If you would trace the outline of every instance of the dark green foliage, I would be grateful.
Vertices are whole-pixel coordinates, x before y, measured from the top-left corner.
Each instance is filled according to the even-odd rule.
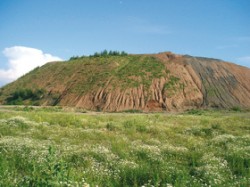
[[[71,56],[69,60],[75,60],[81,58],[78,56],[72,56],[72,58]]]
[[[198,109],[190,109],[192,110],[188,110],[187,113],[187,114],[194,115],[202,115],[204,112],[202,110]]]
[[[131,110],[125,110],[122,112],[129,113],[142,113],[144,111],[133,109],[129,109]]]
[[[122,56],[127,56],[129,54],[127,52],[123,51],[119,54]]]
[[[28,89],[20,89],[11,94],[12,95],[8,98],[7,99],[7,103],[5,104],[16,105],[22,105],[24,100],[30,100],[34,102],[33,104],[35,104],[34,100],[35,101],[36,101],[42,98],[45,93],[45,90],[41,89],[34,90]]]
[[[237,112],[241,112],[242,110],[240,107],[236,106],[234,107],[232,107],[231,110]]]
[[[114,51],[110,50],[109,52],[106,50],[101,51],[103,52],[95,52],[94,55],[90,55],[90,57],[100,57],[115,56],[124,56],[129,55],[127,53],[123,51],[119,52],[120,51]]]
[[[111,131],[115,131],[116,129],[116,127],[113,123],[109,122],[108,122],[106,126],[107,130]]]
[[[100,53],[96,52],[95,52],[93,56],[94,57],[99,57],[100,55]],[[92,57],[92,55],[89,56]]]
[[[101,52],[101,56],[107,56],[108,55],[108,51],[107,50],[103,50],[105,51]]]
[[[84,55],[80,56],[74,56],[70,57],[69,61],[74,60],[76,60],[81,59],[87,57]]]

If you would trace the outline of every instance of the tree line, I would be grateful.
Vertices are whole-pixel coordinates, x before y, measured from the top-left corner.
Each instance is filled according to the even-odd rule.
[[[105,50],[104,50],[100,52],[96,52],[92,55],[86,56],[82,55],[84,56],[73,56],[68,60],[73,60],[86,57],[100,57],[115,56],[126,56],[129,54],[124,51],[115,51],[109,50],[111,51]]]

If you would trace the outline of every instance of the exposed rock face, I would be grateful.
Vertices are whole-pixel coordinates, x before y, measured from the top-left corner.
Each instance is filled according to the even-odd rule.
[[[22,81],[25,77],[3,88],[2,95],[13,92],[16,84],[20,84],[24,87],[30,88],[35,87],[44,89],[49,93],[40,100],[40,105],[56,105],[81,107],[90,110],[115,111],[133,110],[152,111],[163,111],[184,110],[194,108],[206,108],[210,107],[223,108],[230,108],[236,106],[250,108],[250,69],[245,67],[213,59],[176,55],[168,52],[154,55],[143,55],[143,58],[149,57],[154,58],[162,64],[161,75],[152,77],[153,73],[143,71],[149,84],[145,84],[142,80],[142,76],[134,75],[127,76],[125,80],[114,78],[117,74],[126,64],[116,62],[107,64],[105,71],[116,72],[111,75],[108,73],[103,79],[97,80],[90,86],[86,88],[87,83],[95,79],[93,71],[92,64],[82,64],[84,72],[88,72],[90,74],[81,74],[81,70],[77,67],[71,66],[71,69],[67,70],[72,72],[67,78],[63,77],[63,81],[59,82],[59,78],[63,71],[67,66],[63,70],[52,72],[44,81],[43,76],[43,70],[29,83]],[[123,87],[122,84],[127,81],[137,81],[137,85]],[[95,73],[101,74],[105,72],[101,66]],[[56,100],[51,100],[50,94],[54,94],[58,94]],[[84,87],[84,91],[72,92],[79,87]],[[1,96],[0,102],[4,103],[7,97]],[[60,64],[50,64],[51,67],[56,66],[60,67]],[[102,86],[97,85],[102,81]],[[54,86],[50,86],[51,81]]]
[[[190,64],[198,76],[202,83],[201,85],[201,89],[203,96],[204,101],[203,106],[226,108],[234,106],[239,106],[250,107],[250,69],[224,62],[218,62],[218,60],[207,59],[195,58],[186,58],[185,63]]]

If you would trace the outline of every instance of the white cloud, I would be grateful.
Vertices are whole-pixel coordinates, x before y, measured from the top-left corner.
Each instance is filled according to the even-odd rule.
[[[250,56],[243,56],[245,57],[241,57],[236,60],[241,64],[245,66],[250,67]]]
[[[6,69],[0,69],[0,82],[3,83],[7,83],[12,81],[16,79],[25,74],[33,69],[38,66],[41,66],[48,62],[53,61],[61,61],[62,59],[58,57],[45,53],[42,51],[38,49],[21,46],[14,46],[9,48],[5,48],[3,51],[4,56],[7,58],[7,63],[6,61],[8,68]]]

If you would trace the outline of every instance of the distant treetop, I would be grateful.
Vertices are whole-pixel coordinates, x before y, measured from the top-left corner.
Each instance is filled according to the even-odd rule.
[[[105,49],[106,50],[104,50],[100,52],[96,52],[92,55],[88,55],[90,56],[89,57],[100,57],[113,56],[126,56],[129,54],[124,51],[119,52],[121,51],[113,51],[111,50],[109,51]],[[81,58],[88,57],[89,56],[73,56],[68,60],[75,60]]]
[[[90,55],[90,57],[94,57],[107,56],[124,56],[129,55],[124,51],[120,51],[122,52],[118,51],[114,51],[110,50],[111,51],[104,50],[101,52],[95,52],[94,55]]]

